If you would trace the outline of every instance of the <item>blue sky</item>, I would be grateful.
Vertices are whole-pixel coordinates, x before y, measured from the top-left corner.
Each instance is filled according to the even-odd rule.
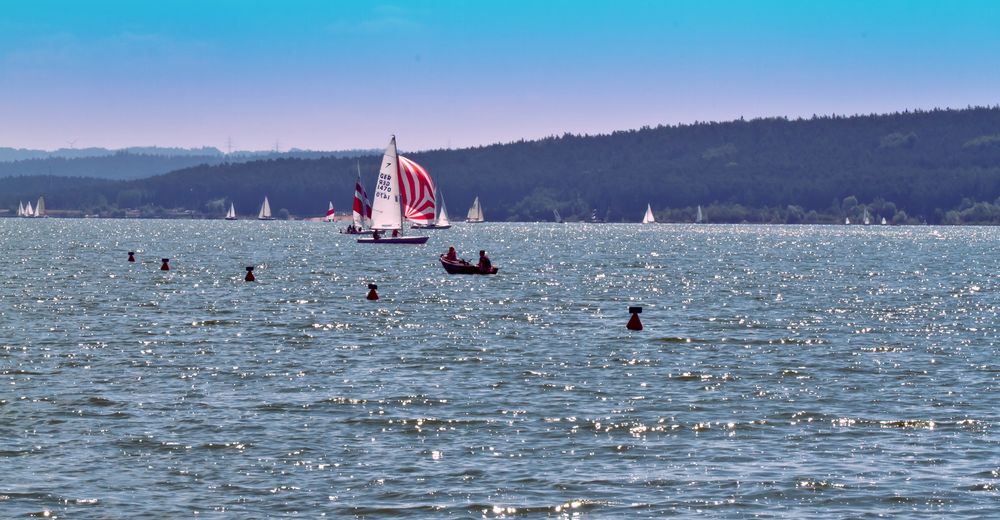
[[[0,24],[0,146],[52,149],[67,146],[212,146],[224,148],[229,137],[239,149],[297,148],[324,149],[380,148],[394,132],[402,149],[462,147],[565,133],[601,133],[650,125],[764,116],[886,112],[906,109],[998,104],[1000,96],[1000,1],[780,1],[776,0],[630,1],[431,1],[393,2],[217,0],[127,1],[4,1]]]

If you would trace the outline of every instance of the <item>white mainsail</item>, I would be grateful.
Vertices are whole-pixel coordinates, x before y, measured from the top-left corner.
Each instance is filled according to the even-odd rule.
[[[870,219],[867,207],[864,208],[863,220],[863,224],[865,225],[869,225],[870,223]]]
[[[655,220],[650,204],[647,204],[647,209],[645,213],[643,218],[642,223],[645,224],[655,223]]]
[[[273,219],[272,216],[271,210],[267,196],[266,195],[263,202],[259,212],[258,219],[263,220],[269,220]]]
[[[378,176],[372,209],[372,220],[371,225],[372,229],[385,230],[397,230],[402,229],[402,213],[400,199],[400,190],[398,184],[398,158],[395,138],[393,135],[385,151]]]
[[[34,217],[45,217],[45,206],[44,197],[40,196],[36,203]]]
[[[34,210],[32,206],[30,201],[29,201],[26,206],[24,212],[24,216],[29,217],[35,216],[34,215]]]
[[[225,216],[226,221],[227,220],[236,220],[236,216],[235,212],[234,203],[231,202],[231,203],[230,207]]]
[[[472,205],[469,210],[467,214],[466,222],[484,222],[484,217],[482,208],[478,196],[476,196]]]
[[[887,223],[887,221],[885,217],[882,217],[881,220],[881,225],[886,225]]]
[[[702,223],[704,222],[704,218],[702,208],[699,204],[697,210],[696,221],[694,222],[698,223]]]
[[[443,194],[439,188],[437,192],[440,199],[440,210],[437,217],[435,224],[441,227],[450,226],[450,222],[448,216]]]
[[[20,200],[19,202],[19,206],[17,212],[17,216],[20,217],[24,216],[25,212],[23,204]]]
[[[554,222],[558,223],[562,223],[563,222],[562,218],[557,209],[553,209],[554,221]]]

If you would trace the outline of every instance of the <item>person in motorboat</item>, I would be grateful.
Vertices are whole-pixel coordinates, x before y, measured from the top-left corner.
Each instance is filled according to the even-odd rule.
[[[488,256],[486,255],[485,250],[480,250],[479,254],[480,256],[478,264],[480,271],[484,272],[488,272],[491,270],[492,266],[491,262]]]
[[[450,246],[445,258],[450,261],[458,261],[456,250],[455,250],[454,246]]]

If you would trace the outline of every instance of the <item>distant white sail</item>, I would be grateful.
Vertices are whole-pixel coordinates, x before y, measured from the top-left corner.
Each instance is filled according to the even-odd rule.
[[[17,212],[17,216],[19,217],[23,217],[25,212],[25,210],[22,202],[20,200],[19,202],[19,206]]]
[[[702,210],[702,206],[698,205],[697,210],[696,221],[694,222],[698,223],[702,223],[704,222],[704,218]]]
[[[335,209],[331,201],[330,200],[328,209],[325,217],[325,221],[330,222],[334,220],[335,216]]]
[[[650,204],[647,204],[647,209],[643,218],[642,223],[645,224],[655,223],[655,220]]]
[[[237,219],[235,211],[234,204],[233,205],[232,201],[229,209],[225,217],[226,220],[235,220]]]
[[[24,212],[24,216],[26,217],[30,217],[34,216],[34,210],[32,206],[30,201],[29,201],[26,206]]]
[[[563,220],[557,209],[553,209],[554,221],[557,223],[563,223]]]
[[[440,207],[436,221],[436,226],[443,227],[450,226],[450,223],[444,199],[443,194],[439,189],[438,191],[438,197],[440,200]]]
[[[259,212],[258,219],[263,220],[273,220],[271,210],[267,196],[266,195],[263,202]]]
[[[472,205],[469,210],[467,214],[466,222],[475,223],[484,222],[484,216],[480,201],[478,196],[476,196]]]
[[[34,217],[45,217],[45,206],[44,197],[39,197],[36,204],[35,208]]]
[[[881,225],[886,225],[887,223],[887,221],[885,217],[882,217],[881,220]]]

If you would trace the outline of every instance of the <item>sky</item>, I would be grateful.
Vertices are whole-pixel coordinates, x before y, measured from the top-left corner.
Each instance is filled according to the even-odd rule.
[[[871,113],[1000,104],[1000,2],[992,0],[689,0],[503,0],[356,1],[296,0],[42,0],[32,1],[0,0],[0,146],[23,148],[170,146],[253,150],[302,148],[318,150],[379,149],[394,133],[402,150],[457,148],[574,133],[593,134],[660,125],[774,116]]]

